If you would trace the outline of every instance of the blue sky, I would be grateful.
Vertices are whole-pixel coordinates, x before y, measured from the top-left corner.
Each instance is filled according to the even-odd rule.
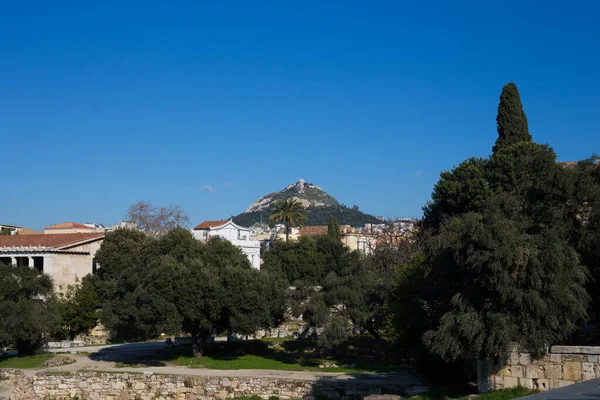
[[[488,156],[496,137],[495,119],[501,86],[512,80],[518,84],[534,141],[551,144],[562,160],[582,159],[600,151],[598,110],[600,106],[599,3],[592,1],[427,1],[423,2],[327,1],[112,2],[3,2],[0,17],[0,147],[4,156],[0,221],[35,228],[64,221],[93,221],[111,224],[123,218],[128,206],[138,200],[181,205],[196,223],[240,213],[257,198],[302,178],[318,185],[347,205],[359,205],[363,211],[388,217],[419,216],[440,173],[470,156]]]

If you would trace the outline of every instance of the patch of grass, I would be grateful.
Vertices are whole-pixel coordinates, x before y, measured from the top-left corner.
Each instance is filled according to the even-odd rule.
[[[115,364],[115,368],[133,368],[140,367],[140,365],[130,362],[119,362]]]
[[[0,360],[0,368],[8,368],[27,369],[31,369],[40,368],[44,366],[44,362],[54,357],[54,354],[42,353],[34,355],[21,357],[17,356],[11,356],[4,358]]]
[[[521,387],[517,387],[510,389],[505,389],[479,395],[473,399],[478,400],[509,400],[537,393],[539,392]],[[423,394],[410,397],[409,400],[447,400],[452,399],[463,400],[472,399],[469,397],[463,397],[465,393],[458,395],[455,388],[440,388],[436,389],[433,389]]]
[[[357,355],[353,352],[340,351],[336,354],[321,353],[316,347],[316,342],[309,340],[302,340],[287,338],[270,338],[258,340],[228,343],[216,343],[205,346],[204,355],[200,360],[191,356],[191,346],[184,346],[168,349],[161,354],[157,354],[151,359],[193,368],[226,369],[236,370],[245,369],[281,370],[294,371],[349,372],[371,373],[397,372],[406,367],[388,363],[376,356]],[[336,365],[336,367],[319,368],[322,365]]]
[[[89,356],[93,353],[86,351],[78,351],[74,354],[78,355],[85,356]]]

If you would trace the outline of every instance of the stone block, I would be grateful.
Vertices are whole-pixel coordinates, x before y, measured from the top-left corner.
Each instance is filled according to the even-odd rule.
[[[517,352],[511,352],[509,355],[507,362],[507,364],[512,365],[518,364],[519,362],[519,353]]]
[[[518,378],[510,377],[504,377],[503,380],[503,388],[513,388],[518,386],[519,384]]]
[[[504,387],[504,377],[500,376],[495,376],[494,386],[495,390],[503,389]]]
[[[576,382],[565,380],[559,380],[558,384],[560,385],[557,387],[562,387],[574,384]]]
[[[519,364],[523,365],[527,365],[531,364],[531,358],[529,353],[521,353],[519,356]]]
[[[550,365],[545,365],[544,369],[545,371],[545,378],[550,379],[560,379],[563,377],[561,376],[562,370],[561,365],[549,364]]]
[[[508,376],[512,376],[512,367],[510,366],[506,366],[496,373],[500,376],[504,377]]]
[[[524,377],[529,378],[535,379],[544,378],[544,372],[540,366],[538,365],[528,365],[524,367]]]
[[[594,364],[589,362],[585,362],[583,363],[582,364],[582,374],[583,380],[587,380],[595,378],[594,368]]]
[[[519,378],[524,377],[524,373],[523,368],[524,367],[515,365],[510,368],[510,372],[512,377],[516,377]]]
[[[533,389],[533,385],[532,380],[531,378],[519,378],[519,385],[525,388],[529,389]]]
[[[559,385],[559,379],[548,379],[548,389],[551,390],[561,387]]]
[[[582,380],[582,372],[581,367],[582,367],[581,363],[577,362],[565,362],[563,366],[563,380],[578,382]]]
[[[597,363],[598,361],[598,355],[588,355],[587,357],[587,361],[593,363]]]
[[[544,391],[548,390],[548,386],[549,384],[548,379],[542,379],[544,378],[540,379],[533,379],[533,388],[538,390],[540,391]]]
[[[600,346],[564,346],[556,345],[551,348],[552,353],[569,354],[585,354],[600,355]]]
[[[550,354],[549,356],[550,362],[557,363],[561,363],[562,359],[561,354]]]

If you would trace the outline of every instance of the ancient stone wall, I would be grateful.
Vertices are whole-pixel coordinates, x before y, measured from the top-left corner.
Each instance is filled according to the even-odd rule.
[[[491,361],[479,361],[478,366],[478,383],[480,391],[486,391],[519,386],[544,391],[595,378],[600,376],[600,365],[599,360],[600,346],[552,346],[549,352],[539,360],[532,359],[529,353],[520,352],[515,348],[510,353],[507,361],[499,365],[490,366]],[[486,374],[485,370],[492,371]]]
[[[277,396],[284,399],[312,398],[325,396],[331,399],[349,400],[360,399],[371,394],[394,393],[404,393],[409,387],[380,381],[367,383],[359,380],[307,380],[240,377],[216,377],[127,373],[89,372],[62,373],[55,371],[25,377],[21,371],[7,370],[0,370],[0,380],[12,380],[15,384],[11,399],[16,400],[43,399],[62,399],[77,395],[81,399],[99,400],[103,399],[120,400],[146,400],[178,398],[210,400],[256,395],[264,397]]]

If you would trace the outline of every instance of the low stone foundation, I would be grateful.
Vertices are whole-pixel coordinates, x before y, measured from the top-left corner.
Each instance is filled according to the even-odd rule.
[[[599,360],[600,346],[552,346],[549,352],[539,360],[532,359],[529,353],[520,352],[515,349],[509,354],[509,358],[504,365],[497,365],[493,366],[491,361],[479,361],[478,366],[478,385],[481,392],[519,386],[544,391],[595,378],[600,376],[600,364]]]
[[[383,381],[370,382],[358,380],[308,380],[240,377],[215,377],[153,374],[88,372],[62,373],[57,371],[43,372],[33,376],[25,377],[22,372],[13,370],[0,370],[0,380],[12,381],[14,390],[10,398],[14,400],[47,399],[62,399],[77,396],[81,399],[99,400],[103,399],[120,400],[180,399],[193,400],[197,399],[208,400],[257,395],[266,399],[270,396],[277,396],[283,399],[326,397],[332,399],[349,400],[360,399],[372,394],[400,394],[410,392],[411,385],[401,385]]]

